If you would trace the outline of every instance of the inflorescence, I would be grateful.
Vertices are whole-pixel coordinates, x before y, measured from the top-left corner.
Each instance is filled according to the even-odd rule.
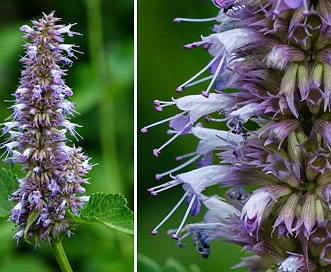
[[[191,235],[199,254],[207,258],[211,251],[210,242],[219,238],[239,245],[254,255],[243,259],[236,267],[248,266],[250,271],[331,271],[331,136],[331,2],[327,0],[213,0],[214,5],[220,9],[217,17],[200,20],[205,23],[214,20],[213,33],[199,41],[183,46],[187,49],[202,47],[208,51],[212,58],[201,71],[176,89],[184,95],[186,89],[208,80],[208,86],[201,94],[184,96],[169,102],[155,100],[156,111],[162,111],[165,106],[175,106],[182,112],[161,122],[143,128],[142,132],[160,123],[169,122],[171,138],[163,145],[152,152],[156,155],[176,138],[191,134],[200,139],[195,151],[181,158],[191,158],[175,169],[156,175],[157,179],[169,175],[173,180],[147,190],[153,195],[177,185],[182,185],[184,192],[183,197],[167,216],[151,233],[156,234],[158,230],[183,201],[188,205],[187,212],[177,229],[168,231],[181,247],[184,238]],[[214,185],[229,187],[225,200],[219,196],[207,196],[203,194],[204,189]],[[185,225],[185,221],[189,214],[194,215],[199,214],[202,203],[207,209],[203,222]],[[203,127],[203,119],[207,122],[223,122],[228,127],[227,131]],[[184,173],[174,174],[196,160],[198,169]],[[175,22],[199,20],[176,18]],[[222,162],[214,164],[215,152]],[[212,74],[204,76],[208,71]],[[256,189],[252,191],[252,184]]]
[[[14,105],[10,107],[14,112],[3,125],[3,134],[10,134],[9,139],[1,146],[6,149],[5,160],[12,164],[19,163],[23,165],[24,177],[19,179],[19,188],[11,194],[10,200],[16,203],[11,212],[10,220],[15,224],[18,230],[14,237],[17,242],[21,241],[23,237],[27,240],[34,238],[36,244],[45,241],[49,243],[65,234],[71,235],[70,227],[72,224],[67,215],[69,211],[77,215],[88,197],[84,196],[85,190],[82,185],[89,182],[84,177],[91,168],[90,160],[82,151],[80,147],[71,147],[67,145],[67,132],[76,139],[81,136],[75,130],[80,126],[71,122],[69,116],[75,115],[74,104],[67,99],[74,93],[66,84],[63,78],[66,74],[64,67],[72,65],[72,57],[76,58],[75,53],[80,53],[75,45],[63,43],[63,35],[66,34],[71,37],[80,33],[74,32],[70,29],[74,24],[65,25],[57,24],[60,20],[53,12],[48,15],[44,14],[42,19],[32,21],[33,26],[23,25],[20,29],[26,41],[24,47],[27,53],[20,59],[25,68],[22,70],[20,84],[14,94],[16,100]]]

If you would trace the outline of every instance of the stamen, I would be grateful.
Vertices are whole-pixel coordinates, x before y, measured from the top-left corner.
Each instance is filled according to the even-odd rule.
[[[155,227],[151,233],[151,234],[156,235],[158,232],[158,230],[168,219],[177,209],[185,199],[187,197],[188,193],[189,192],[186,192],[176,205],[174,207],[162,221]]]
[[[183,155],[176,157],[175,161],[176,160],[177,161],[181,161],[185,158],[192,157],[192,156],[197,154],[197,152],[196,151]]]
[[[171,174],[178,171],[179,170],[185,167],[195,161],[201,156],[199,155],[197,155],[195,156],[186,162],[166,172],[160,174],[156,174],[155,178],[158,180],[159,180],[163,177],[169,174]],[[196,152],[192,153],[195,154],[196,154]],[[191,152],[190,154],[192,154]]]
[[[308,5],[308,1],[306,0],[303,1],[304,5],[304,11],[301,13],[304,15],[310,15],[309,6]]]
[[[216,21],[217,19],[217,17],[207,18],[198,19],[188,18],[178,18],[180,17],[176,18],[172,21],[178,23],[186,21],[184,22],[205,22]]]
[[[158,156],[159,155],[161,150],[172,142],[186,130],[191,124],[192,123],[188,123],[180,130],[171,138],[160,147],[156,149],[153,150],[153,153],[157,158]],[[143,127],[142,131],[144,129]]]
[[[211,75],[203,78],[190,83],[185,86],[185,89],[192,86],[196,85],[211,79],[215,76],[213,75]]]
[[[196,48],[206,43],[204,41],[200,41],[198,42],[194,42],[190,44],[187,44],[183,46],[184,49],[188,49],[189,50],[193,48]]]
[[[205,92],[204,90],[202,93],[202,95],[207,98],[209,97],[209,92],[216,79],[219,74],[221,70],[221,69],[226,61],[226,57],[227,56],[223,55],[219,64],[214,75],[207,88]]]
[[[148,128],[156,126],[167,122],[172,120],[173,119],[177,118],[177,117],[185,114],[185,112],[183,112],[181,113],[159,121],[152,124],[146,126],[141,129],[141,132],[144,133],[148,132]]]
[[[147,191],[153,195],[156,195],[160,192],[164,191],[173,187],[180,184],[182,182],[180,182],[175,179],[175,180],[170,181],[165,183],[148,189]],[[160,188],[162,189],[159,189]],[[155,190],[156,189],[158,190]]]
[[[221,119],[217,118],[213,118],[209,115],[205,116],[205,121],[208,122],[224,122],[228,120],[228,117],[222,118]]]
[[[191,78],[181,85],[176,89],[176,92],[180,92],[184,90],[187,84],[191,83],[191,82],[202,74],[211,67],[212,64],[220,57],[223,52],[221,50],[206,66]]]
[[[156,111],[161,112],[163,107],[171,106],[176,104],[176,102],[175,101],[171,102],[167,101],[154,100],[154,107]]]
[[[279,13],[278,9],[282,0],[278,0],[276,3],[275,7],[273,9],[273,15],[275,16],[279,16],[280,12]]]
[[[187,209],[180,225],[177,230],[175,234],[172,235],[172,238],[177,240],[179,237],[178,235],[182,228],[188,216],[196,198],[196,194],[194,194]]]

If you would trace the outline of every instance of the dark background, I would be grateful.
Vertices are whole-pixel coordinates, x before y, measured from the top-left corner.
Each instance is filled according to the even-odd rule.
[[[124,194],[128,200],[130,206],[133,210],[133,43],[133,0],[114,1],[104,0],[71,0],[67,1],[43,0],[0,0],[0,124],[13,112],[5,109],[12,104],[4,101],[14,99],[11,95],[18,88],[20,72],[22,67],[18,59],[24,54],[22,46],[24,42],[19,27],[24,24],[32,25],[30,20],[41,18],[43,12],[48,13],[54,10],[56,16],[62,18],[62,24],[77,23],[71,30],[83,33],[83,36],[65,37],[65,43],[79,45],[82,52],[69,70],[65,83],[75,91],[71,101],[78,103],[76,109],[80,113],[71,121],[84,127],[77,130],[84,138],[78,142],[73,140],[75,144],[84,148],[84,152],[92,157],[91,164],[98,164],[89,172],[90,184],[86,186],[88,196],[97,191],[109,193],[118,192]],[[74,271],[133,271],[133,236],[114,232],[100,225],[81,225],[76,228],[72,237],[63,239],[63,244]],[[44,243],[40,249],[25,243],[17,247],[12,237],[15,233],[13,225],[5,218],[0,220],[0,272],[17,271],[36,272],[59,271],[50,248]],[[13,169],[18,176],[22,176],[19,165]],[[0,167],[11,167],[1,163]],[[6,136],[2,136],[1,141],[5,140]]]
[[[160,114],[153,109],[153,99],[170,101],[172,97],[177,98],[189,94],[199,94],[209,82],[186,89],[181,95],[175,92],[176,88],[203,68],[210,59],[209,53],[199,48],[186,51],[182,45],[200,40],[200,35],[207,36],[211,34],[211,28],[215,22],[197,23],[182,22],[178,24],[171,21],[176,17],[202,18],[215,17],[218,11],[209,1],[204,4],[200,1],[184,0],[180,1],[176,0],[159,1],[151,0],[138,0],[138,7],[138,232],[138,253],[164,266],[168,258],[174,259],[187,268],[192,267],[194,263],[203,271],[228,271],[245,256],[240,247],[220,241],[212,242],[211,254],[208,259],[203,259],[196,251],[190,238],[185,238],[186,247],[182,248],[177,247],[176,241],[166,234],[168,229],[173,229],[178,227],[187,207],[183,204],[176,212],[159,230],[158,235],[154,236],[150,234],[153,229],[172,209],[183,194],[183,189],[179,186],[161,193],[157,196],[152,196],[147,193],[146,189],[171,180],[166,177],[159,181],[154,179],[155,174],[164,172],[178,165],[175,161],[175,157],[194,151],[197,143],[196,139],[189,135],[178,138],[161,152],[158,158],[153,157],[152,150],[159,147],[171,137],[165,134],[168,128],[168,123],[150,129],[146,135],[139,132],[142,127],[180,112],[173,107],[166,107]],[[205,194],[218,194],[224,197],[224,191],[216,187]],[[189,217],[187,223],[201,222],[203,213],[195,218]],[[194,163],[183,171],[195,169]],[[237,271],[247,271],[247,269],[238,269]]]

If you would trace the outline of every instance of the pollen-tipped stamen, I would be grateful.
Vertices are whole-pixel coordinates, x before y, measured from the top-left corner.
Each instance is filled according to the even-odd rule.
[[[188,192],[186,192],[176,205],[174,207],[162,221],[152,230],[151,234],[156,235],[158,231],[158,230],[169,218],[178,208],[182,203],[184,201],[188,194]]]
[[[182,169],[193,162],[197,160],[200,156],[201,155],[197,155],[191,158],[191,159],[180,165],[179,166],[165,172],[160,174],[156,174],[156,176],[155,176],[157,180],[159,180],[163,177],[167,175],[171,174],[178,171]],[[196,152],[193,153],[196,154]]]
[[[183,227],[184,224],[191,210],[194,203],[194,200],[195,202],[197,196],[194,194],[190,202],[188,207],[182,220],[179,227],[178,228],[175,234],[172,235],[172,238],[178,240],[179,236],[178,235]]]
[[[184,90],[186,86],[202,74],[210,68],[213,64],[219,58],[223,52],[221,51],[201,70],[196,74],[188,80],[179,86],[176,90],[176,92],[180,92]],[[214,79],[214,76],[213,77]]]

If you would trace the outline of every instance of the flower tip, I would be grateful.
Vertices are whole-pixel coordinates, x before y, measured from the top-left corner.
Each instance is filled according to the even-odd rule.
[[[148,129],[144,127],[144,128],[141,129],[142,134],[143,133],[147,133],[148,131]]]
[[[156,196],[159,194],[153,190],[155,189],[151,188],[149,189],[147,189],[147,193],[148,191],[151,195]]]
[[[205,122],[209,123],[210,121],[211,123],[211,117],[212,116],[209,115],[205,116],[204,120],[205,118]]]
[[[158,231],[155,229],[150,233],[153,235],[157,235]]]
[[[160,174],[156,174],[155,177],[156,180],[160,180],[162,177],[162,175]]]
[[[185,87],[178,87],[176,90],[177,93],[179,93],[183,91],[184,89],[185,91]]]
[[[205,91],[202,91],[202,95],[207,98],[209,97],[209,92]]]
[[[158,156],[160,153],[161,152],[157,149],[154,149],[153,152],[154,156],[157,157],[158,157]]]
[[[162,107],[158,106],[160,105],[155,105],[157,106],[154,106],[154,109],[159,112],[163,111],[162,110]]]
[[[172,20],[174,21],[172,22],[179,23],[181,22],[180,18],[176,18]]]
[[[180,237],[176,234],[173,234],[171,235],[174,240],[178,240],[179,238]]]
[[[153,105],[154,103],[154,109],[159,112],[163,111],[162,110],[161,104],[159,100],[154,100]]]

